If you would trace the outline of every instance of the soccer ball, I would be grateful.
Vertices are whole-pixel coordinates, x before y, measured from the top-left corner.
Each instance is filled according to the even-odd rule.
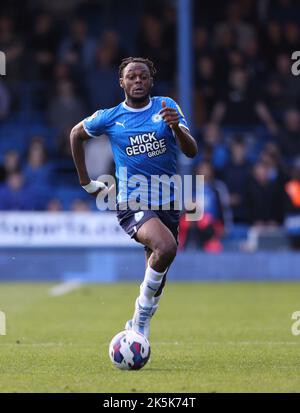
[[[117,334],[111,341],[109,348],[109,356],[113,364],[118,368],[124,370],[138,370],[145,366],[149,359],[151,350],[149,342],[145,336],[139,333],[132,330],[126,330]]]

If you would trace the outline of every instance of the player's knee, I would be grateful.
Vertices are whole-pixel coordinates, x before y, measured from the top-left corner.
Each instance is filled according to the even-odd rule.
[[[159,247],[157,252],[160,259],[167,262],[167,264],[170,264],[174,259],[176,255],[177,249],[177,245],[175,241],[173,242],[167,242],[161,243]]]

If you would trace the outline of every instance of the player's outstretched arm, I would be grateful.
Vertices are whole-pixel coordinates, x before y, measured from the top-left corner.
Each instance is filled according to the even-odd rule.
[[[85,131],[83,127],[83,122],[79,122],[71,131],[70,138],[70,142],[73,159],[76,167],[79,179],[81,185],[87,192],[92,194],[93,196],[97,196],[100,191],[107,189],[104,183],[99,181],[95,181],[91,180],[88,174],[86,166],[85,157],[84,142],[90,138]]]
[[[83,127],[83,122],[79,122],[71,131],[70,136],[70,142],[73,159],[76,167],[80,183],[83,186],[89,184],[91,180],[89,177],[86,166],[85,160],[84,141],[88,140],[89,138]]]
[[[188,157],[193,158],[197,155],[198,151],[198,147],[196,141],[186,128],[178,125],[174,125],[176,126],[172,127],[174,134],[175,134],[179,144],[179,146],[182,152]]]
[[[198,147],[196,141],[185,127],[179,126],[179,115],[176,109],[166,106],[166,102],[162,100],[162,108],[160,114],[173,131],[178,141],[181,151],[187,156],[191,158],[195,157],[198,152]]]

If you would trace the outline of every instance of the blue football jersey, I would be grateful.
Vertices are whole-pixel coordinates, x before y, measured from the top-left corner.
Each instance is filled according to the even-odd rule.
[[[128,202],[133,192],[138,193],[141,202],[148,205],[161,205],[173,201],[176,188],[169,193],[162,191],[162,185],[157,184],[161,176],[173,177],[176,173],[177,144],[172,130],[162,118],[159,113],[162,108],[162,101],[166,101],[167,107],[175,108],[178,112],[180,119],[179,126],[189,127],[179,106],[174,100],[168,97],[152,97],[148,105],[139,109],[131,108],[124,102],[113,108],[99,110],[83,121],[84,130],[91,138],[96,138],[103,134],[107,135],[111,143],[116,169],[116,173],[118,192],[117,199],[118,203]]]

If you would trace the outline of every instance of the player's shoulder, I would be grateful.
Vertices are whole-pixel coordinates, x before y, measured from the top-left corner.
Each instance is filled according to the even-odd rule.
[[[123,108],[122,103],[119,104],[113,107],[101,109],[98,109],[90,118],[100,117],[104,117],[107,119],[108,119],[115,116],[117,114],[121,112]]]
[[[153,98],[152,96],[152,100],[155,104],[159,104],[161,107],[161,102],[164,101],[166,102],[167,106],[172,106],[177,105],[177,104],[174,99],[170,98],[172,97],[164,96],[154,96]]]
[[[162,105],[161,102],[164,101],[166,102],[167,107],[170,107],[175,109],[178,111],[182,118],[184,118],[184,115],[180,106],[173,98],[166,96],[156,96],[153,98],[157,103],[156,108],[158,105],[160,109]]]

